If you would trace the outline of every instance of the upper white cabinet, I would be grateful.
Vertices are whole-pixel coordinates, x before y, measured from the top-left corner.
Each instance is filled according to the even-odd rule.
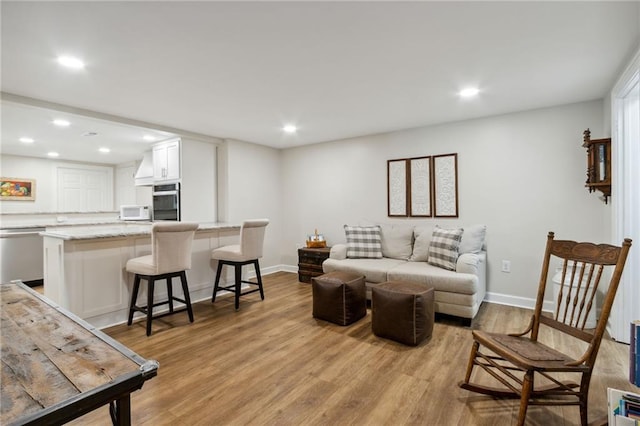
[[[154,177],[154,181],[158,182],[163,181],[176,181],[180,179],[180,139],[176,139],[170,141],[162,142],[154,145],[152,150],[153,154]]]

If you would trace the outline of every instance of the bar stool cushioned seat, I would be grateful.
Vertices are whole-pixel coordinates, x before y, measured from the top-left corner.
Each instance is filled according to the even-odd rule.
[[[415,346],[431,336],[434,323],[434,289],[420,284],[402,281],[388,281],[372,288],[372,331],[377,336],[390,339],[408,345]]]
[[[320,276],[312,278],[313,317],[335,323],[343,326],[348,325],[366,316],[367,305],[365,279],[362,275],[344,272],[331,272]]]
[[[146,333],[148,337],[151,333],[152,319],[187,310],[190,322],[194,321],[187,283],[186,270],[191,268],[191,250],[193,238],[199,224],[182,222],[159,222],[153,224],[151,238],[152,254],[131,259],[127,261],[125,269],[129,272],[135,274],[127,325],[132,325],[134,311],[143,312],[147,316]],[[161,302],[154,302],[154,295],[155,281],[166,279],[168,299]],[[140,283],[144,279],[148,284],[146,306],[137,306],[137,301]],[[173,296],[172,285],[172,277],[180,277],[184,299]],[[153,316],[153,307],[169,304],[169,311],[159,315]],[[175,311],[173,301],[184,303],[185,307]]]
[[[236,245],[225,246],[212,250],[211,254],[211,258],[218,261],[215,282],[212,297],[212,304],[215,300],[218,292],[223,291],[232,291],[235,295],[235,309],[239,310],[239,302],[240,296],[259,291],[262,300],[264,300],[264,293],[258,259],[262,257],[263,253],[263,246],[266,227],[269,223],[269,219],[257,219],[244,221],[240,231],[240,244]],[[235,280],[234,285],[226,286],[221,286],[220,281],[223,265],[234,266],[235,274]],[[256,277],[256,282],[246,280],[242,280],[242,266],[253,264],[255,269]],[[241,285],[243,283],[257,286],[257,288],[242,292]]]

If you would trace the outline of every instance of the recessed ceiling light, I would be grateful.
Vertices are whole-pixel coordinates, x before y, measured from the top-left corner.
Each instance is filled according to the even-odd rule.
[[[100,147],[99,150],[99,152],[104,153],[109,153],[110,151],[110,149],[106,147]]]
[[[59,153],[55,152],[49,152],[46,154],[50,157],[58,157],[59,155]]]
[[[69,56],[61,56],[57,58],[57,60],[59,64],[68,68],[77,69],[82,69],[86,66],[85,65],[83,61],[77,58]]]
[[[298,128],[294,125],[285,125],[283,128],[283,132],[291,134],[296,133],[297,129]]]
[[[21,137],[19,140],[20,142],[29,144],[34,142],[34,139],[27,137]]]
[[[149,135],[144,135],[143,138],[145,141],[149,141],[151,142],[156,140],[157,139],[153,136]]]
[[[468,98],[473,97],[479,94],[479,89],[475,87],[470,87],[464,89],[459,92],[459,96],[463,98]]]
[[[55,119],[54,121],[53,119],[53,124],[60,127],[66,127],[70,126],[70,122],[66,120],[60,119]]]

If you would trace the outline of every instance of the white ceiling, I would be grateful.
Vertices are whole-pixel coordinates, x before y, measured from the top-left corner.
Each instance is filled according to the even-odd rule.
[[[549,106],[603,98],[640,42],[640,2],[271,2],[2,2],[2,92],[13,94],[216,137],[238,139],[279,148],[314,143]],[[12,153],[14,136],[30,130],[13,128],[24,121],[6,112],[3,101],[2,151]],[[62,69],[54,60],[61,53],[83,58],[87,65],[81,72]],[[460,100],[455,94],[467,85],[478,85],[481,96],[472,100]],[[280,127],[289,122],[300,127],[297,135],[284,135]],[[56,138],[50,124],[42,140]],[[92,161],[107,162],[95,154]],[[128,146],[138,143],[127,139]]]
[[[56,152],[60,155],[58,159],[108,164],[120,164],[141,159],[144,151],[150,150],[154,141],[160,141],[178,136],[172,133],[99,119],[48,108],[36,107],[22,103],[2,101],[1,115],[2,121],[2,153],[32,157],[47,157],[47,152]],[[63,128],[55,126],[52,122],[57,119],[63,119],[69,122],[70,126]],[[35,141],[27,145],[18,140],[23,137],[29,137]],[[103,147],[112,150],[108,153],[102,153],[98,150]],[[145,136],[152,137],[153,141],[144,140]]]

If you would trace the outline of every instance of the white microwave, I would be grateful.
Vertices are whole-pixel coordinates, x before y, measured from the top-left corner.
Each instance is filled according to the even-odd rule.
[[[120,220],[128,220],[147,221],[151,219],[150,214],[150,210],[149,206],[133,205],[122,205],[120,208]]]

